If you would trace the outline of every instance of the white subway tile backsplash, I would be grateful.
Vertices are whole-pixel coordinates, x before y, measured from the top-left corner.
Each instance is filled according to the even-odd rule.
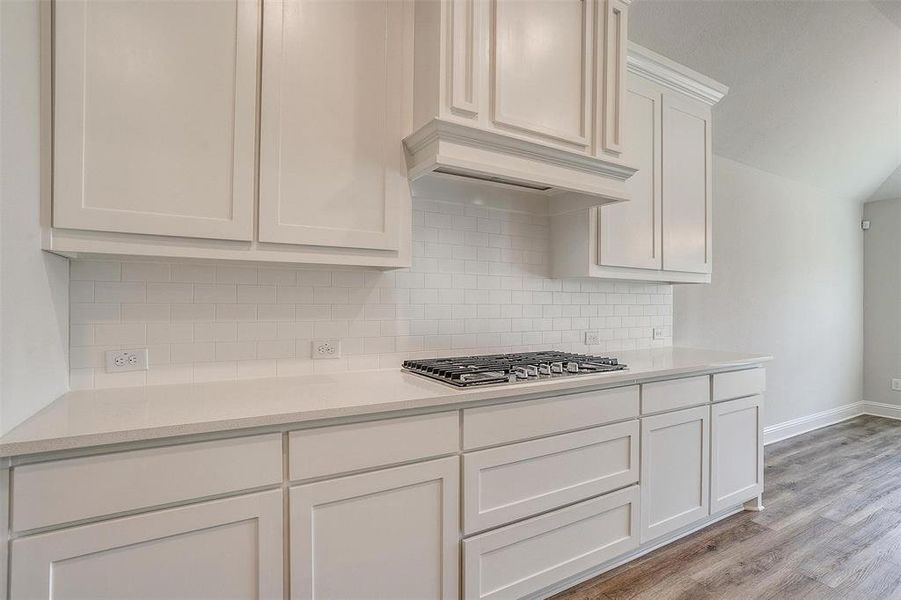
[[[167,264],[138,262],[128,262],[122,264],[121,276],[124,281],[170,282],[171,272],[171,266]]]
[[[70,263],[70,279],[73,281],[117,281],[121,280],[121,263],[117,262],[103,261],[81,261],[77,260]]]
[[[256,304],[265,303],[275,303],[276,299],[276,286],[261,286],[237,285],[237,302],[242,303],[252,303]]]
[[[94,301],[99,302],[132,303],[142,303],[146,301],[146,285],[142,282],[107,282],[97,281],[94,286]]]
[[[237,341],[237,330],[238,324],[230,322],[211,322],[207,323],[197,323],[193,324],[193,341],[200,342],[218,342]]]
[[[176,322],[210,321],[215,318],[215,304],[173,304],[171,307],[171,321]]]
[[[530,350],[551,347],[567,350],[600,353],[672,343],[672,286],[595,280],[556,280],[548,278],[548,222],[545,216],[421,199],[414,199],[414,267],[397,271],[346,268],[243,266],[220,264],[74,260],[70,269],[71,355],[70,380],[72,389],[327,373],[345,370],[396,367],[406,357]],[[148,346],[151,366],[147,372],[106,374],[103,359],[106,349]],[[340,338],[342,359],[312,361],[311,339]],[[601,344],[584,346],[584,330],[597,330]],[[653,327],[663,327],[665,339],[652,340]]]
[[[127,304],[121,304],[122,310],[122,321],[129,322],[147,322],[162,321],[166,322],[170,321],[172,304],[151,304],[147,303]]]
[[[146,296],[147,302],[158,303],[190,303],[194,301],[194,289],[192,284],[184,283],[165,283],[151,282],[146,284]]]
[[[94,302],[94,281],[71,281],[70,283],[69,298],[71,303],[90,303]]]
[[[94,325],[94,343],[97,345],[138,345],[146,343],[146,331],[147,325],[144,323],[105,323]]]
[[[215,281],[216,275],[215,267],[206,265],[184,264],[179,263],[171,265],[171,280],[175,282],[206,283],[211,283]]]

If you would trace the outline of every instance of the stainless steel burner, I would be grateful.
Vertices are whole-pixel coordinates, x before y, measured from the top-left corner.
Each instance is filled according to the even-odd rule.
[[[601,357],[553,351],[535,352],[411,360],[402,363],[405,370],[456,386],[461,387],[507,383],[522,381],[574,376],[625,370],[627,365],[619,364],[616,358]]]

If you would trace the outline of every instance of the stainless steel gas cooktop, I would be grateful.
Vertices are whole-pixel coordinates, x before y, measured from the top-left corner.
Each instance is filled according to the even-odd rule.
[[[402,369],[459,387],[519,382],[602,373],[627,369],[627,365],[621,364],[614,358],[551,351],[535,352],[408,360],[403,363]]]

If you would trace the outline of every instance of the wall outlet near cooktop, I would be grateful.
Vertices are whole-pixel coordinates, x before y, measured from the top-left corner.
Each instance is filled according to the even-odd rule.
[[[901,391],[901,379],[895,378],[894,377],[891,381],[891,389],[894,391]]]
[[[148,349],[142,348],[143,349],[120,350],[106,351],[106,372],[123,372],[148,370]]]
[[[336,359],[341,357],[341,353],[340,340],[336,338],[331,338],[327,339],[318,339],[312,341],[312,359]]]

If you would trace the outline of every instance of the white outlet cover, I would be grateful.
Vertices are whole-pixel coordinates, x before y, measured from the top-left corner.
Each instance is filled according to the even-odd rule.
[[[894,391],[901,391],[901,379],[895,378],[894,377],[891,381],[891,389]]]
[[[106,372],[124,372],[148,370],[148,349],[142,348],[143,349],[115,350],[106,352]]]
[[[663,339],[664,335],[664,331],[662,327],[655,327],[652,331],[652,339],[657,340]]]
[[[312,357],[314,360],[325,359],[336,359],[341,357],[341,348],[340,339],[336,338],[329,338],[327,339],[316,339],[312,340]]]

